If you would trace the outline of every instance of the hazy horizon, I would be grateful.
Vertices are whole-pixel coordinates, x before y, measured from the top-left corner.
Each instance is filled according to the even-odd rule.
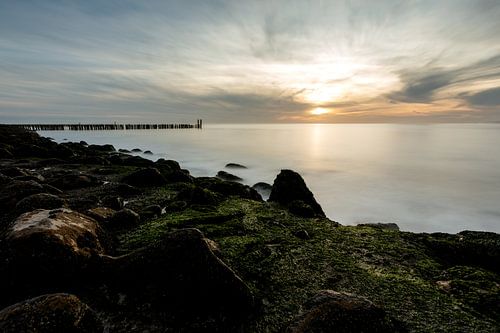
[[[0,122],[189,122],[199,118],[215,123],[419,123],[500,122],[500,2],[493,0],[467,1],[293,1],[250,2],[212,1],[38,1],[21,1],[0,2]]]

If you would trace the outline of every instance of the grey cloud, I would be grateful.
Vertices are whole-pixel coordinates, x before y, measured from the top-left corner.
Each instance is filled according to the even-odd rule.
[[[497,87],[479,92],[466,97],[465,99],[470,103],[477,106],[500,106],[500,87]]]

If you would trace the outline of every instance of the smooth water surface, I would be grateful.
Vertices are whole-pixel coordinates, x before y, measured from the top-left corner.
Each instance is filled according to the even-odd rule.
[[[367,124],[249,124],[245,125],[208,125],[202,130],[182,130],[63,132],[41,132],[43,136],[53,137],[57,142],[85,140],[89,143],[112,143],[116,148],[152,150],[156,155],[146,157],[156,159],[161,157],[177,160],[195,176],[213,176],[229,162],[244,164],[248,169],[226,170],[244,178],[244,183],[251,185],[260,181],[271,183],[280,169],[288,168],[299,172],[322,206],[329,218],[344,224],[355,224],[365,222],[397,222],[402,230],[433,232],[437,231],[456,232],[467,229],[500,232],[500,124],[455,124],[421,125]]]

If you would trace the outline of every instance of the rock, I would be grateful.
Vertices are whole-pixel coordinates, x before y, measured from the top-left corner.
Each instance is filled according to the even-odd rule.
[[[103,187],[103,189],[104,193],[108,193],[114,195],[120,196],[125,198],[128,197],[136,195],[142,193],[142,190],[136,187],[127,184],[110,182],[111,183],[106,183]]]
[[[112,152],[116,151],[116,150],[113,145],[109,144],[99,145],[93,144],[88,146],[88,149],[100,152]]]
[[[340,332],[338,333],[367,332],[373,333],[400,332],[407,332],[402,327],[400,323],[388,316],[383,309],[375,305],[366,298],[347,293],[336,292],[331,290],[325,290],[320,292],[311,299],[305,304],[303,312],[292,325],[288,329],[288,333]]]
[[[260,193],[263,194],[263,193],[269,196],[272,190],[272,185],[269,184],[264,182],[258,182],[251,187],[256,190]]]
[[[167,184],[167,181],[163,175],[155,168],[146,168],[135,171],[128,175],[124,177],[122,181],[127,184],[134,186],[141,187],[154,187],[161,186]]]
[[[66,201],[55,195],[46,193],[37,193],[39,194],[34,194],[26,197],[19,201],[16,205],[16,211],[19,213],[23,213],[32,211],[38,209],[52,209],[65,207]]]
[[[34,181],[20,181],[14,180],[3,186],[0,190],[0,208],[11,208],[15,207],[16,203],[22,199],[30,195],[45,192],[43,186],[38,183]]]
[[[91,309],[76,296],[68,294],[58,293],[60,294],[49,294],[36,297],[10,306],[0,311],[0,331],[4,333],[20,333],[27,332],[48,333],[59,332],[86,333],[103,332],[103,326],[97,317],[96,313]]]
[[[101,223],[107,223],[116,212],[114,209],[106,207],[98,207],[90,209],[86,212],[86,215],[92,218]]]
[[[226,318],[247,316],[254,305],[253,297],[247,285],[225,264],[213,253],[210,246],[200,231],[196,229],[182,229],[166,234],[162,240],[147,247],[111,261],[108,266],[108,279],[110,287],[125,295],[129,305],[135,309],[138,303],[146,302],[154,308],[161,309],[184,316],[195,318],[201,315],[209,315]]]
[[[149,219],[158,217],[162,215],[162,207],[158,205],[152,205],[145,207],[140,213],[141,219]]]
[[[173,160],[166,160],[162,158],[159,158],[155,163],[156,165],[164,167],[168,167],[171,171],[176,170],[181,170],[180,166],[178,162]]]
[[[357,226],[364,227],[369,227],[382,229],[393,230],[400,230],[398,225],[395,223],[362,223],[357,225]]]
[[[135,148],[130,151],[134,152],[142,152],[142,150],[138,148]]]
[[[310,206],[317,217],[326,217],[320,205],[316,201],[311,191],[307,187],[302,177],[297,173],[291,170],[282,170],[280,172],[274,181],[271,193],[268,201],[273,202],[277,202],[282,205],[287,206],[295,200],[299,200]]]
[[[310,218],[316,216],[316,213],[312,207],[301,200],[294,200],[288,204],[288,210],[292,213],[298,216]]]
[[[104,247],[101,241],[103,233],[96,221],[91,218],[68,209],[45,210],[41,209],[26,213],[18,217],[7,231],[5,238],[9,248],[8,261],[12,286],[19,286],[23,291],[28,286],[56,286],[61,287],[70,282],[88,267],[94,263],[99,255],[104,253]]]
[[[178,193],[177,198],[178,201],[183,201],[187,202],[191,204],[206,205],[213,205],[217,204],[218,200],[216,194],[209,190],[196,186],[192,186],[194,187],[189,187],[185,188]]]
[[[11,151],[3,147],[0,147],[0,159],[9,159],[13,157],[14,156]]]
[[[17,167],[11,167],[7,168],[4,168],[0,170],[0,173],[12,178],[24,176],[28,176],[31,174],[28,171]]]
[[[99,181],[94,177],[90,175],[82,174],[68,174],[57,178],[49,182],[49,184],[56,187],[61,189],[68,190],[84,188],[95,186],[99,184]]]
[[[137,213],[129,209],[125,208],[119,211],[118,211],[110,217],[108,222],[106,225],[112,228],[121,229],[128,228],[136,226],[140,224],[140,217]]]
[[[305,240],[307,240],[311,238],[309,234],[306,230],[300,230],[296,232],[295,231],[294,236],[295,236],[300,239]]]
[[[214,177],[200,177],[196,179],[196,184],[201,187],[209,189],[209,190],[222,195],[224,197],[233,196],[237,196],[245,199],[249,199],[258,201],[262,201],[262,198],[258,192],[252,188],[246,185],[240,183],[224,181]]]
[[[118,151],[122,153],[130,153],[131,151],[127,149],[119,149]]]
[[[63,191],[51,185],[47,184],[43,184],[42,186],[44,190],[45,191],[50,194],[58,195],[63,194]]]
[[[243,165],[236,163],[229,163],[225,165],[226,168],[243,169],[247,169],[247,167]]]
[[[102,199],[102,202],[103,206],[111,208],[114,210],[121,210],[124,206],[124,202],[123,198],[119,196],[115,196],[111,195],[112,196],[107,196]]]
[[[5,175],[1,173],[0,174],[0,185],[4,185],[7,184],[12,181],[12,178]]]
[[[84,146],[88,146],[88,143],[87,142],[82,140],[82,141],[79,142],[80,144]]]
[[[146,152],[145,150],[143,154],[149,155],[153,155],[152,151],[148,150],[146,150]]]
[[[153,161],[143,158],[139,156],[127,155],[119,154],[121,155],[114,155],[109,157],[109,161],[113,164],[118,165],[139,166],[144,166],[144,167],[153,165],[154,163]]]
[[[169,183],[179,183],[177,182],[192,183],[193,181],[193,177],[181,170],[176,170],[166,173],[162,173],[165,177]]]
[[[220,171],[217,173],[217,177],[223,180],[228,181],[242,181],[243,179],[235,175],[228,173],[224,171]]]
[[[14,177],[15,180],[26,181],[35,181],[40,183],[45,181],[45,178],[39,174],[33,173],[33,174],[25,176],[22,176]]]

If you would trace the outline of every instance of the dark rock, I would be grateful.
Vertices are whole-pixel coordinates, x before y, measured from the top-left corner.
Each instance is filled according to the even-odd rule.
[[[288,332],[292,333],[336,332],[342,333],[363,332],[377,333],[396,332],[406,332],[397,321],[387,315],[383,309],[375,305],[366,298],[347,293],[341,293],[330,290],[326,290],[319,293],[306,303],[303,312],[293,324],[289,327]]]
[[[13,180],[1,188],[0,189],[0,208],[11,208],[15,207],[16,203],[22,199],[30,195],[45,192],[43,186],[38,183],[34,181],[21,181]]]
[[[18,217],[7,231],[5,239],[8,245],[8,260],[11,283],[18,291],[29,290],[29,286],[35,287],[62,286],[73,281],[77,276],[89,266],[93,264],[100,254],[104,253],[104,247],[100,239],[104,236],[96,221],[86,216],[67,209],[43,210],[41,209],[26,213]]]
[[[48,333],[59,332],[86,333],[103,332],[103,326],[97,317],[96,313],[74,295],[60,293],[44,295],[21,302],[10,306],[0,311],[0,331],[4,333],[20,333],[27,332]]]
[[[243,165],[235,163],[229,163],[224,167],[228,168],[241,169],[247,169],[247,167]]]
[[[178,201],[183,201],[187,202],[191,204],[206,205],[214,205],[218,203],[217,195],[213,192],[207,189],[202,188],[197,186],[193,186],[185,188],[178,193],[177,198]]]
[[[149,155],[153,155],[152,151],[148,150],[146,152],[145,150],[143,154]]]
[[[105,191],[105,193],[109,193],[115,195],[117,195],[123,197],[128,197],[136,195],[142,193],[142,190],[136,187],[127,184],[110,182],[104,185],[103,187]]]
[[[126,155],[122,154],[117,154],[109,157],[109,161],[113,164],[117,165],[138,166],[150,166],[154,164],[154,162],[150,160],[143,158],[139,156]]]
[[[142,150],[138,148],[135,148],[130,151],[134,152],[142,152]]]
[[[51,185],[47,184],[42,184],[44,191],[50,194],[58,195],[63,194],[63,191]]]
[[[307,187],[302,177],[297,173],[291,170],[281,170],[274,182],[270,196],[268,201],[273,202],[277,202],[282,205],[287,206],[295,200],[299,200],[310,206],[314,212],[315,216],[322,217],[326,217],[320,205],[316,201],[311,191]]]
[[[161,186],[167,184],[167,181],[163,175],[155,168],[146,168],[135,171],[128,175],[124,177],[122,181],[127,184],[134,186],[141,187],[152,187]]]
[[[176,182],[192,183],[193,181],[193,177],[180,170],[176,170],[166,173],[162,173],[165,177],[169,183],[178,183]]]
[[[38,168],[49,167],[47,166],[61,165],[67,163],[65,160],[57,158],[47,158],[49,159],[44,159],[37,161],[36,162],[36,167]]]
[[[51,151],[51,155],[56,158],[69,158],[76,155],[74,151],[66,144],[61,144],[57,146],[56,149]]]
[[[169,170],[181,170],[180,166],[178,162],[173,160],[166,160],[162,158],[160,159],[158,159],[155,163],[156,165],[164,167],[165,166],[169,168],[171,169]]]
[[[8,168],[4,168],[0,170],[0,174],[1,173],[9,177],[15,178],[16,177],[29,176],[30,174],[30,172],[26,170],[16,167],[10,167]]]
[[[107,223],[116,212],[114,209],[106,207],[98,207],[87,210],[86,215],[92,218],[101,223]]]
[[[19,201],[16,205],[16,211],[19,213],[23,213],[33,211],[37,209],[50,209],[61,208],[66,205],[66,201],[55,195],[46,193],[37,193],[39,194],[34,194],[26,197]]]
[[[129,209],[125,208],[119,211],[118,211],[110,217],[108,223],[105,225],[116,229],[123,229],[127,228],[134,227],[140,224],[140,215]]]
[[[268,195],[271,193],[272,189],[272,185],[269,184],[264,182],[259,182],[255,184],[252,187],[260,193],[267,193]]]
[[[130,153],[131,151],[127,149],[119,149],[118,151],[122,153]]]
[[[181,211],[187,208],[188,204],[184,201],[175,201],[168,203],[165,208],[165,211],[168,212],[172,212]]]
[[[311,218],[316,216],[316,213],[312,207],[301,200],[294,200],[288,204],[288,210],[292,213],[298,216]]]
[[[183,229],[166,234],[164,239],[148,247],[111,261],[108,266],[108,279],[110,286],[124,294],[128,303],[132,308],[136,308],[138,303],[146,302],[154,308],[164,309],[181,317],[186,316],[195,318],[201,315],[209,315],[228,319],[247,316],[252,308],[254,303],[253,297],[248,287],[236,274],[215,255],[201,232],[196,229]]]
[[[26,176],[22,176],[14,177],[15,180],[25,181],[29,181],[44,182],[45,180],[45,178],[38,174],[34,173]]]
[[[102,199],[102,202],[103,206],[111,208],[114,210],[121,210],[124,206],[124,202],[123,198],[119,196],[115,196],[111,195],[112,196],[107,196]]]
[[[217,177],[223,180],[228,181],[242,181],[243,179],[235,175],[228,173],[224,171],[220,171],[217,173]]]
[[[10,150],[6,149],[7,148],[0,147],[0,159],[9,159],[13,157],[13,155]]]
[[[249,199],[258,201],[262,201],[262,198],[258,192],[252,188],[246,185],[240,184],[242,183],[224,181],[214,177],[200,177],[196,179],[196,183],[198,186],[206,188],[212,191],[220,194],[224,197],[233,196],[237,196],[245,199]]]
[[[90,175],[82,174],[68,174],[50,181],[49,184],[56,187],[61,189],[68,190],[84,188],[95,186],[99,184],[98,180],[94,177]]]
[[[79,142],[81,145],[88,146],[88,143],[87,142],[82,140],[82,141]]]
[[[4,185],[10,183],[12,180],[12,178],[5,175],[1,173],[0,174],[0,185]]]
[[[381,229],[394,230],[400,230],[398,225],[395,223],[362,223],[357,225],[358,226],[365,227],[369,227]]]
[[[149,219],[158,217],[162,215],[162,210],[161,206],[157,205],[150,205],[143,209],[140,213],[141,219]]]
[[[109,144],[99,145],[94,144],[88,146],[88,149],[100,152],[112,152],[116,151],[116,150],[113,145]]]
[[[300,230],[294,233],[294,235],[298,238],[305,240],[307,240],[311,238],[309,234],[306,230]]]

